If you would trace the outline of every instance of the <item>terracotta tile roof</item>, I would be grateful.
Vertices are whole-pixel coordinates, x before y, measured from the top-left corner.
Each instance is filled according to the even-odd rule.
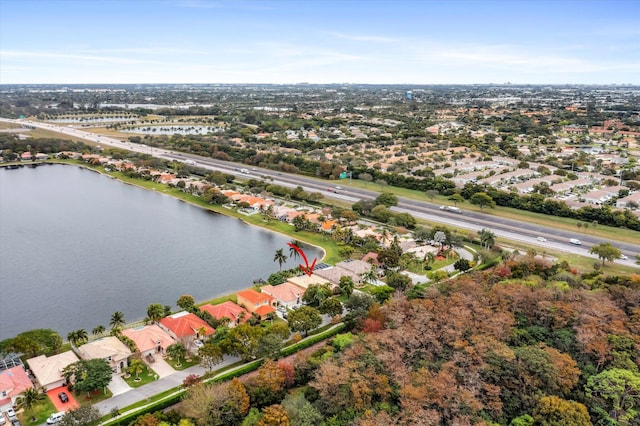
[[[12,400],[15,397],[33,386],[33,384],[22,366],[17,366],[9,369],[0,371],[0,396],[6,391],[6,399],[0,400],[0,406]]]
[[[216,305],[206,304],[200,307],[201,310],[207,312],[213,316],[214,318],[221,319],[225,317],[233,321],[237,321],[239,315],[243,312],[245,313],[244,322],[251,316],[249,312],[245,309],[235,303],[231,301],[227,301]]]
[[[265,305],[258,307],[254,312],[262,318],[268,314],[270,313],[274,313],[276,311],[274,307],[270,305]]]
[[[331,230],[336,223],[337,225],[337,220],[327,220],[323,222],[321,226],[321,229],[325,231]]]
[[[144,352],[149,350],[156,349],[158,345],[165,349],[169,346],[175,343],[175,340],[165,331],[156,324],[150,325],[138,328],[131,328],[123,330],[122,334],[128,337],[134,341],[139,351]]]
[[[266,303],[270,304],[274,299],[273,297],[266,294],[258,292],[252,289],[246,289],[235,294],[240,297],[255,305],[262,303]]]
[[[205,335],[208,336],[214,333],[216,331],[204,321],[192,313],[183,312],[178,313],[164,318],[159,321],[159,322],[168,329],[172,331],[179,339],[189,336],[194,336],[201,327],[205,327]]]

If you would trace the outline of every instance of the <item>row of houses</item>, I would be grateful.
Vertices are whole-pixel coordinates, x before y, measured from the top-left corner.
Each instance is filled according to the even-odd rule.
[[[63,373],[65,368],[81,359],[103,359],[107,361],[115,374],[122,374],[126,369],[130,358],[135,354],[145,360],[156,355],[165,355],[168,347],[179,341],[189,348],[195,351],[194,342],[211,336],[216,331],[199,317],[192,313],[184,311],[163,318],[154,324],[121,330],[122,334],[134,342],[137,349],[136,354],[116,336],[108,336],[90,342],[68,351],[50,356],[42,355],[28,359],[26,362],[33,377],[33,382],[21,364],[0,372],[0,407],[14,405],[18,396],[33,385],[51,390],[66,385]],[[254,314],[263,320],[275,314],[278,306],[291,308],[302,303],[302,295],[311,284],[326,284],[332,287],[338,286],[341,276],[349,276],[357,283],[362,283],[362,274],[370,270],[373,265],[364,261],[354,260],[340,263],[334,266],[320,269],[310,276],[305,274],[291,278],[279,285],[265,285],[258,291],[251,289],[244,290],[237,293],[237,303],[230,301],[215,305],[208,304],[202,305],[199,309],[219,320],[228,319],[228,327],[234,327],[245,322]]]

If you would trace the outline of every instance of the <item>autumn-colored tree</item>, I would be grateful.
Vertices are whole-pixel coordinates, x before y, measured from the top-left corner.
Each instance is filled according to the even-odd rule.
[[[190,387],[199,383],[200,383],[201,379],[198,375],[194,374],[189,374],[183,381],[183,386],[186,388]]]
[[[533,411],[533,417],[536,425],[545,426],[588,426],[592,424],[589,414],[585,406],[578,402],[566,400],[556,396],[546,396],[539,399]]]
[[[290,422],[286,411],[283,406],[279,404],[275,404],[267,407],[263,410],[262,417],[258,422],[256,426],[289,426]]]
[[[377,320],[369,318],[365,318],[362,324],[362,331],[365,333],[374,333],[380,331],[382,328],[382,324]]]
[[[286,371],[273,360],[267,359],[258,370],[257,374],[252,383],[251,394],[255,402],[259,405],[266,405],[281,400],[284,395],[286,378]]]
[[[244,384],[240,382],[236,377],[229,383],[228,390],[228,399],[223,408],[223,417],[227,423],[225,424],[235,424],[242,420],[248,413],[250,406],[250,399]]]
[[[154,414],[150,413],[147,413],[142,416],[138,417],[132,424],[132,426],[158,426],[161,424],[161,420],[157,418]]]
[[[295,370],[294,366],[292,362],[287,360],[280,360],[277,364],[280,369],[284,372],[285,384],[286,387],[290,387],[294,385],[295,379]]]
[[[184,416],[195,420],[196,424],[204,426],[224,426],[238,423],[244,417],[248,411],[248,397],[243,385],[236,380],[229,382],[210,384],[200,383],[188,388],[185,396],[179,407],[179,412]]]

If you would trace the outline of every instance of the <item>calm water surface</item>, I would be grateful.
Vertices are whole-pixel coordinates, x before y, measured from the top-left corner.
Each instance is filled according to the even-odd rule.
[[[53,328],[65,338],[69,331],[84,328],[89,334],[96,325],[108,326],[111,313],[122,311],[127,322],[145,318],[147,306],[152,303],[174,306],[180,295],[191,294],[198,301],[250,287],[254,279],[263,278],[278,270],[278,264],[273,261],[275,250],[282,248],[288,256],[287,237],[247,225],[236,219],[214,214],[162,194],[144,190],[75,166],[45,165],[35,168],[26,167],[16,170],[0,169],[0,340],[14,336],[23,331],[38,328]],[[320,255],[316,249],[304,248],[310,258]],[[283,268],[296,266],[298,262],[290,260]]]

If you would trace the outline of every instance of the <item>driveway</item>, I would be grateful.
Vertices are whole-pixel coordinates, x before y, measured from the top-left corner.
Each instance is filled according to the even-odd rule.
[[[114,374],[113,373],[111,382],[108,385],[109,390],[111,391],[113,396],[115,396],[129,391],[132,389],[124,380],[120,375]]]
[[[49,398],[53,404],[55,408],[56,412],[67,411],[80,407],[73,394],[73,393],[68,390],[67,387],[58,387],[53,389],[46,392]],[[61,392],[65,392],[69,398],[68,402],[64,403],[59,399],[58,394]]]
[[[177,372],[158,354],[154,358],[154,362],[152,363],[149,362],[146,357],[142,360],[157,374],[159,378],[164,378]]]

